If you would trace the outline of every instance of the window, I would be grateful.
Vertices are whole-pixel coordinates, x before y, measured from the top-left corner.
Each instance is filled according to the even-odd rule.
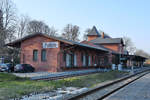
[[[89,55],[88,58],[89,56],[88,61],[88,66],[91,66],[91,57]]]
[[[83,56],[83,66],[86,66],[86,57],[84,53]]]
[[[99,64],[102,65],[103,64],[102,59],[103,58],[99,58]]]
[[[33,50],[33,61],[37,61],[38,59],[38,50]]]
[[[85,60],[86,64],[85,66],[88,66],[89,61],[89,57],[87,56],[89,56],[86,52],[85,56]]]
[[[74,56],[74,66],[77,66],[77,57],[75,53]]]
[[[104,58],[104,64],[107,65],[108,63],[108,57],[106,55]]]
[[[66,56],[66,65],[67,67],[71,67],[71,55],[67,53]]]
[[[94,56],[92,54],[92,64],[94,64]]]
[[[41,61],[46,61],[46,50],[44,48],[41,52]]]

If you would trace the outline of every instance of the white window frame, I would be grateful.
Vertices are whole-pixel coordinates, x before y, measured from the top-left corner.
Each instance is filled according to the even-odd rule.
[[[91,56],[88,56],[88,66],[91,66]]]
[[[74,54],[74,66],[77,66],[77,56],[78,55]]]
[[[86,66],[86,57],[84,53],[83,56],[83,66]]]
[[[66,56],[66,67],[70,67],[71,65],[71,55],[67,53]]]

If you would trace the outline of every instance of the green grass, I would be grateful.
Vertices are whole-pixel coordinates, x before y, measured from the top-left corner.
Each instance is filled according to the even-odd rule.
[[[18,81],[28,79],[26,78],[21,78],[16,76],[12,74],[6,73],[0,73],[0,82],[3,81],[1,82],[10,81]]]
[[[70,78],[62,79],[62,80],[44,81],[32,81],[27,78],[21,78],[11,74],[7,73],[0,73],[0,100],[7,100],[11,98],[20,97],[23,95],[25,95],[34,92],[44,92],[53,90],[57,88],[63,87],[67,87],[71,86],[76,87],[92,87],[102,82],[115,79],[128,74],[128,73],[117,71],[109,71],[111,72],[100,73],[92,74],[83,76],[79,76]]]

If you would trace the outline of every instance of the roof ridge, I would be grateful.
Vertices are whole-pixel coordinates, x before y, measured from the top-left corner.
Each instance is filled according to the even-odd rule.
[[[92,35],[97,36],[101,36],[101,35],[97,29],[96,26],[93,26],[93,27],[89,33],[88,32],[87,36],[94,36]]]

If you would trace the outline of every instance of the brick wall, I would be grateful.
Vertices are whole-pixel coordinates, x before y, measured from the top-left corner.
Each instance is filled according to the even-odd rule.
[[[100,44],[103,45],[105,47],[115,51],[119,53],[121,51],[123,54],[123,46],[120,44]]]
[[[111,63],[111,55],[109,54],[105,54],[105,53],[98,50],[95,50],[87,48],[78,47],[72,48],[71,45],[67,44],[57,41],[58,42],[59,45],[58,48],[47,48],[46,51],[46,61],[41,61],[41,56],[42,44],[44,42],[56,42],[56,40],[51,39],[43,36],[36,36],[32,38],[30,38],[26,40],[21,43],[21,63],[25,63],[30,64],[34,67],[35,67],[36,71],[47,71],[52,72],[63,71],[62,68],[62,67],[66,67],[66,63],[63,58],[63,52],[61,52],[65,49],[67,49],[66,53],[72,53],[72,52],[76,54],[77,60],[77,68],[88,68],[87,66],[83,66],[83,63],[81,59],[81,53],[89,55],[91,58],[91,68],[94,68],[95,61],[97,56],[99,56],[101,60],[97,60],[103,63],[102,64],[102,65],[97,66],[99,67],[103,66],[105,67],[104,61],[104,57],[107,56],[108,58],[109,63]],[[37,61],[33,61],[33,50],[36,50],[34,49],[38,50],[38,59]],[[93,63],[92,60],[92,55],[93,57]],[[72,49],[69,49],[70,48]]]
[[[41,36],[37,36],[26,40],[21,43],[21,63],[25,63],[30,64],[35,67],[36,71],[45,71],[56,72],[57,70],[57,55],[59,51],[60,50],[60,46],[58,46],[59,48],[47,48],[46,51],[46,59],[48,60],[44,61],[41,61],[41,54],[42,46],[42,42],[51,42],[49,41],[55,42],[56,40],[51,39]],[[33,61],[33,50],[36,49],[38,50],[38,59],[37,61]],[[60,42],[58,41],[57,40],[58,44],[59,45],[60,45]]]
[[[60,66],[59,67],[60,71],[62,68],[68,69],[76,69],[81,68],[79,69],[83,68],[82,69],[86,68],[87,69],[88,67],[90,68],[94,68],[95,61],[96,59],[98,64],[99,63],[101,64],[96,66],[95,67],[107,67],[107,65],[112,63],[112,58],[111,54],[106,54],[103,52],[99,51],[86,48],[78,47],[77,48],[73,48],[66,51],[64,52],[69,54],[70,53],[71,53],[72,50],[72,53],[76,54],[77,60],[77,66],[72,66],[69,68],[69,67],[67,68],[65,63],[66,63],[64,59],[63,58],[63,54],[62,52],[59,56],[59,60],[58,61]],[[90,60],[91,58],[90,63],[91,63],[90,66],[85,66],[83,66],[83,63],[81,59],[83,57],[80,55],[84,54],[90,56]],[[104,64],[104,57],[108,57],[108,62]],[[93,57],[93,63],[92,60],[92,55]],[[95,57],[99,57],[100,58],[95,59],[97,58]]]
[[[88,41],[90,41],[95,39],[99,36],[88,36]]]

